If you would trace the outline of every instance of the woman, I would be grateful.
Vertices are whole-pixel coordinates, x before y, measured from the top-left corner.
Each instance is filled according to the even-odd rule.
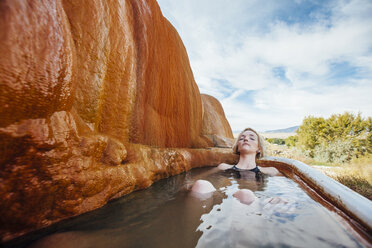
[[[218,166],[216,170],[233,170],[239,172],[252,172],[256,173],[256,177],[259,173],[266,174],[271,176],[280,175],[279,171],[273,167],[261,167],[257,166],[256,161],[264,156],[264,144],[262,139],[256,131],[251,128],[245,128],[239,135],[233,147],[233,152],[239,155],[239,162],[235,165],[231,165],[223,163]],[[208,181],[204,180],[197,180],[192,187],[192,192],[198,194],[210,194],[216,190],[214,186]],[[237,198],[241,202],[245,204],[249,204],[253,202],[256,198],[253,192],[247,189],[241,189],[232,195]]]

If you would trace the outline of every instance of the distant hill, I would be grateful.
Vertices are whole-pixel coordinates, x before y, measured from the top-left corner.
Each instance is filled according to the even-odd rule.
[[[294,127],[285,128],[285,129],[269,130],[268,130],[263,133],[295,133],[296,131],[299,127],[300,126],[292,126]]]

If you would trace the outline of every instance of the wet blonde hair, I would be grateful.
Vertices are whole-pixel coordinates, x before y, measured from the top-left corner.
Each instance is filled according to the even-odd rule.
[[[245,128],[238,136],[234,143],[234,144],[232,148],[233,149],[233,153],[236,154],[240,155],[240,153],[238,150],[238,142],[242,134],[246,131],[251,131],[255,133],[257,135],[258,139],[258,145],[260,152],[259,151],[256,155],[256,159],[259,159],[265,156],[266,152],[265,153],[264,141],[260,135],[254,129],[250,128]]]

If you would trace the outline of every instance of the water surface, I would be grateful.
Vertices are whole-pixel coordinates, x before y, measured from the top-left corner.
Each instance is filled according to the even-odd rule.
[[[211,168],[200,168],[157,182],[148,189],[136,192],[111,202],[102,208],[67,221],[62,222],[46,229],[25,237],[17,246],[24,247],[165,247],[319,247],[364,247],[359,236],[343,218],[323,206],[309,197],[305,191],[299,187],[297,183],[285,177],[264,177],[257,180],[253,173],[243,174],[239,177],[233,173],[222,172],[208,175],[204,174]],[[208,179],[218,190],[208,198],[200,199],[193,196],[186,189],[198,178]],[[254,191],[258,199],[250,205],[242,204],[232,196],[235,191],[246,188]],[[269,203],[273,197],[278,197],[284,201],[277,204]]]

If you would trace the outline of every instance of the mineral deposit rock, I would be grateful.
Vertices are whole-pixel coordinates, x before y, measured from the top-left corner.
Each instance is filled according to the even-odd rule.
[[[60,220],[99,208],[112,199],[149,186],[155,181],[199,166],[216,165],[222,162],[232,163],[237,160],[230,150],[216,149],[193,149],[214,145],[204,134],[228,137],[225,132],[214,132],[208,122],[208,109],[204,105],[204,120],[201,97],[190,67],[186,51],[177,32],[163,16],[155,0],[38,0],[2,0],[0,4],[0,197],[0,236],[3,241],[51,224]],[[213,110],[219,113],[221,109],[217,108]],[[213,103],[213,108],[220,105]]]
[[[209,143],[201,136],[202,118],[202,105],[199,90],[194,80],[185,48],[178,34],[171,24],[163,17],[159,7],[154,0],[143,1],[91,0],[80,1],[64,0],[64,10],[71,24],[71,33],[75,43],[77,72],[75,82],[74,107],[83,120],[100,132],[114,137],[123,142],[131,142],[162,147],[206,147]]]
[[[232,147],[234,140],[233,134],[230,126],[225,116],[225,114],[221,104],[217,99],[211,96],[202,93],[203,111],[204,109],[203,116],[203,123],[202,134],[206,135],[213,143],[217,147]]]
[[[70,109],[73,95],[74,47],[68,20],[64,12],[61,1],[38,1],[10,0],[0,2],[0,78],[0,127],[4,127],[26,119],[46,118],[56,111]]]
[[[162,16],[159,7],[155,1],[131,1],[134,15],[135,39],[137,46],[137,66],[136,70],[137,82],[137,97],[132,118],[133,122],[130,137],[132,142],[165,147],[206,147],[208,143],[201,137],[202,119],[202,105],[199,90],[194,80],[185,48],[178,34],[171,24]]]

